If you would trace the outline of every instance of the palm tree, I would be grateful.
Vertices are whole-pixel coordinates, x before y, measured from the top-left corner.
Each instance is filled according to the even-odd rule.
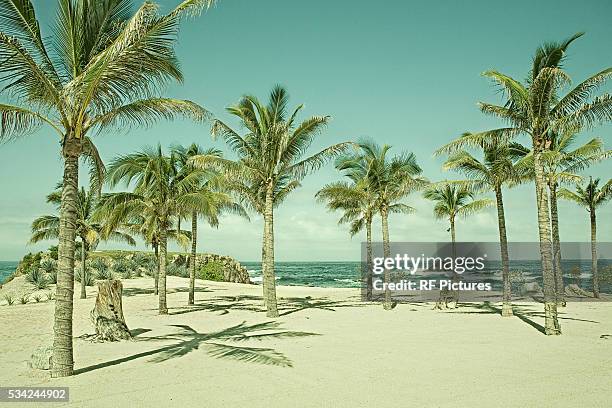
[[[467,183],[447,182],[434,184],[424,192],[424,198],[434,201],[434,214],[436,218],[441,219],[446,218],[449,222],[449,228],[453,250],[453,257],[455,252],[454,248],[456,241],[456,217],[467,217],[495,204],[491,199],[476,199],[476,195],[473,189]]]
[[[502,316],[512,316],[511,291],[508,250],[502,189],[504,185],[520,182],[525,176],[514,166],[517,159],[525,156],[529,151],[518,143],[505,144],[501,143],[494,146],[484,147],[484,161],[480,161],[466,151],[459,151],[450,156],[444,165],[445,169],[458,171],[464,174],[471,182],[472,187],[479,190],[491,190],[495,193],[502,264],[503,292]],[[451,209],[456,206],[447,204],[454,202],[453,198],[469,194],[469,190],[464,193],[455,190],[455,194],[444,194],[444,206],[440,208],[439,214],[449,216],[454,213]],[[451,221],[452,238],[454,243],[454,221]]]
[[[155,204],[151,201],[143,213],[128,214],[125,220],[121,221],[118,228],[122,229],[134,236],[140,236],[148,247],[149,244],[153,249],[156,262],[156,271],[154,285],[154,295],[158,295],[160,262],[159,251],[159,234],[158,219],[155,213]],[[175,223],[171,222],[167,231],[167,241],[173,240],[183,248],[187,248],[190,241],[190,232],[173,227]],[[94,217],[103,219],[108,216],[108,209],[101,205],[100,213],[95,215]],[[104,195],[103,201],[107,199],[108,195]]]
[[[358,154],[342,157],[337,164],[337,168],[346,172],[347,176],[355,180],[364,180],[369,191],[373,198],[375,208],[381,217],[383,244],[383,253],[385,258],[391,257],[388,219],[389,213],[412,213],[414,209],[402,202],[410,193],[422,188],[428,183],[426,179],[420,176],[421,170],[416,161],[414,153],[405,153],[389,158],[387,154],[392,146],[386,145],[380,146],[371,141],[362,141],[359,145],[361,150]],[[394,305],[391,300],[390,290],[385,285],[385,300],[382,306],[387,310],[393,309]],[[387,284],[390,280],[390,271],[385,268],[384,279]]]
[[[561,98],[558,94],[569,81],[569,77],[560,67],[567,49],[572,42],[584,34],[579,33],[560,43],[548,43],[538,48],[533,59],[533,64],[526,84],[496,71],[487,71],[483,75],[491,79],[502,89],[507,100],[503,105],[480,103],[481,112],[503,119],[510,126],[472,134],[471,138],[463,138],[460,143],[449,143],[443,148],[451,150],[470,144],[478,146],[499,140],[512,138],[522,134],[530,137],[532,144],[540,249],[544,288],[545,330],[546,335],[559,335],[561,331],[558,319],[552,249],[551,227],[549,211],[549,203],[542,154],[549,149],[551,142],[550,134],[560,133],[570,128],[589,128],[597,124],[612,120],[612,95],[606,94],[591,99],[593,94],[612,74],[612,68],[608,68],[590,77],[572,89]]]
[[[576,173],[583,170],[593,163],[606,159],[612,155],[612,151],[603,151],[603,141],[599,138],[595,138],[578,147],[574,146],[577,135],[578,129],[574,128],[568,128],[562,134],[552,133],[550,137],[551,142],[548,150],[542,152],[542,158],[545,177],[550,197],[550,209],[552,233],[555,282],[558,303],[565,306],[563,275],[561,264],[562,259],[558,218],[558,202],[557,193],[561,183],[578,183],[582,181],[581,177]],[[528,153],[517,165],[526,169],[530,169],[533,174],[533,155]]]
[[[159,15],[157,5],[147,1],[131,16],[132,2],[127,0],[58,0],[58,12],[51,39],[42,35],[32,0],[5,0],[0,3],[2,26],[0,30],[0,91],[10,102],[0,104],[0,140],[14,139],[30,133],[42,125],[48,125],[60,140],[63,163],[63,187],[60,212],[58,281],[56,291],[52,377],[65,377],[73,374],[72,323],[76,221],[78,194],[78,160],[82,155],[97,163],[101,163],[97,150],[89,135],[113,127],[124,128],[131,125],[147,125],[160,118],[172,118],[179,115],[202,121],[206,113],[199,105],[189,101],[156,97],[158,90],[171,81],[182,81],[182,74],[173,48],[181,18],[187,14],[194,13],[210,5],[213,0],[185,0],[167,15]]]
[[[376,209],[375,197],[370,192],[367,186],[366,179],[361,179],[350,183],[342,181],[328,184],[315,194],[318,201],[327,202],[327,208],[332,211],[340,210],[344,212],[339,220],[338,224],[350,223],[350,235],[353,236],[362,231],[365,225],[366,233],[366,261],[365,270],[361,273],[365,277],[366,295],[366,299],[371,300],[372,296],[372,222]]]
[[[133,182],[135,186],[133,192],[124,192],[105,194],[102,200],[100,216],[105,217],[110,226],[118,225],[138,215],[149,214],[157,229],[156,241],[159,246],[159,314],[167,314],[166,287],[166,273],[168,232],[174,220],[183,214],[186,208],[196,208],[203,213],[208,203],[195,191],[205,171],[182,171],[179,158],[174,154],[166,156],[158,144],[157,148],[147,148],[142,151],[118,157],[109,164],[107,181],[112,188],[123,182],[128,186]]]
[[[198,166],[218,166],[228,178],[233,190],[237,191],[245,204],[263,216],[264,220],[262,259],[264,301],[266,305],[268,317],[278,317],[274,268],[274,210],[290,192],[299,186],[299,181],[325,164],[327,160],[342,152],[350,143],[341,143],[330,146],[309,157],[303,157],[317,135],[322,131],[329,121],[329,116],[313,116],[300,123],[295,121],[302,108],[301,104],[290,113],[287,110],[289,96],[285,88],[276,85],[271,92],[267,106],[260,102],[257,97],[248,95],[243,97],[238,104],[227,109],[229,113],[238,118],[247,131],[243,137],[220,120],[215,120],[212,129],[213,138],[220,135],[237,155],[237,160],[233,161],[209,155],[196,156],[191,160]]]
[[[592,271],[593,289],[594,297],[599,298],[599,285],[597,261],[596,217],[596,209],[612,198],[612,178],[606,184],[599,188],[600,179],[594,179],[590,178],[589,182],[586,186],[576,185],[576,191],[571,191],[565,188],[559,190],[558,196],[564,199],[572,201],[585,208],[590,214],[591,237]]]
[[[221,157],[221,152],[216,149],[204,149],[197,144],[193,144],[188,147],[178,146],[173,147],[172,151],[178,158],[183,171],[188,172],[196,172],[200,174],[202,178],[193,192],[199,195],[201,200],[197,205],[185,209],[191,217],[191,242],[190,265],[190,282],[188,304],[193,306],[195,294],[196,258],[197,246],[197,228],[198,216],[203,216],[211,227],[218,227],[219,223],[219,216],[223,213],[229,212],[240,215],[248,219],[246,212],[242,206],[234,201],[232,197],[226,192],[220,190],[224,184],[219,174],[213,172],[207,175],[200,170],[192,166],[189,162],[190,158],[203,155],[210,156]],[[203,207],[200,202],[204,203]]]
[[[101,233],[104,228],[102,225],[94,220],[94,212],[97,205],[97,194],[91,190],[87,191],[82,187],[79,192],[77,197],[76,218],[76,235],[80,238],[81,244],[81,290],[80,299],[86,299],[86,267],[85,263],[87,254],[90,250],[95,249],[100,240],[105,240],[122,241],[135,246],[135,240],[128,234],[120,230],[111,228],[103,237]],[[59,235],[60,218],[56,215],[44,215],[34,220],[32,224],[32,236],[30,242],[35,243],[43,240],[58,239]],[[47,196],[47,202],[56,205],[59,211],[61,203],[61,184],[57,190]]]

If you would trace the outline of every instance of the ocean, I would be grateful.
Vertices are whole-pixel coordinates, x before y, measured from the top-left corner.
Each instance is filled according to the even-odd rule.
[[[19,262],[15,261],[0,261],[0,284],[3,284],[8,277],[14,272]]]
[[[305,286],[351,288],[356,288],[360,286],[360,262],[277,262],[275,266],[276,279],[277,285],[294,286]],[[576,268],[580,268],[581,287],[588,290],[591,286],[590,260],[563,260],[562,265],[566,284],[574,283],[571,271]],[[542,284],[540,268],[540,261],[511,261],[511,271],[523,270],[526,281],[534,281]],[[475,278],[480,281],[491,283],[494,289],[501,289],[502,282],[499,262],[487,262],[485,269]],[[247,268],[252,281],[257,284],[261,284],[261,262],[241,262],[243,266]],[[14,261],[0,261],[0,284],[4,282],[7,277],[13,273],[18,263]],[[612,294],[612,283],[606,282],[600,282],[600,291]],[[612,259],[599,259],[600,270],[612,266]],[[469,275],[472,281],[473,275]],[[415,278],[419,277],[418,272]]]
[[[352,288],[360,287],[360,262],[276,262],[275,267],[277,285]],[[564,273],[564,280],[566,284],[574,283],[574,277],[570,272],[576,268],[580,268],[580,286],[587,291],[592,287],[590,260],[562,260],[562,266]],[[477,275],[470,274],[469,281],[490,282],[494,290],[502,290],[502,276],[500,262],[485,262],[485,269]],[[542,286],[541,266],[540,261],[534,260],[526,261],[510,261],[510,271],[522,271],[526,282],[537,282]],[[252,281],[257,284],[261,284],[262,279],[261,262],[240,262],[247,269]],[[612,259],[599,259],[598,264],[600,270],[612,266]],[[612,283],[600,282],[600,291],[607,293],[612,293]],[[419,279],[419,272],[414,277]]]

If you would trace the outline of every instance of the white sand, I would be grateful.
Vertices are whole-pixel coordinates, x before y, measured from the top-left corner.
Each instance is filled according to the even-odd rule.
[[[86,371],[70,378],[50,379],[47,372],[30,370],[26,363],[33,349],[52,342],[53,302],[0,307],[1,337],[0,385],[5,386],[70,386],[70,406],[80,407],[277,407],[612,407],[612,340],[599,337],[612,334],[612,303],[571,303],[561,311],[563,336],[547,337],[519,317],[503,318],[487,309],[464,307],[454,311],[439,312],[424,304],[402,304],[392,311],[384,311],[380,305],[360,304],[358,290],[293,287],[279,287],[281,313],[279,330],[317,333],[317,336],[224,342],[214,334],[243,322],[248,325],[269,321],[259,309],[261,301],[240,298],[244,296],[260,297],[261,287],[255,286],[199,281],[195,307],[187,308],[186,279],[168,277],[170,316],[157,316],[157,298],[152,294],[133,294],[141,289],[152,291],[152,280],[144,278],[125,281],[124,311],[129,328],[141,333],[131,342],[97,344],[75,338],[75,367]],[[207,353],[215,347],[212,343],[273,349],[291,361],[292,368],[214,357]],[[87,300],[75,299],[74,336],[94,332],[88,317],[95,298],[95,289],[89,288]],[[522,307],[524,319],[543,325],[540,305],[532,304]],[[181,344],[175,349],[190,352],[158,362],[151,359],[165,355],[158,350],[173,344]],[[171,325],[187,325],[197,333],[173,339],[165,338],[182,330]],[[63,406],[59,404],[37,404],[41,406]],[[12,287],[8,283],[0,295]],[[17,279],[12,285],[24,284]]]

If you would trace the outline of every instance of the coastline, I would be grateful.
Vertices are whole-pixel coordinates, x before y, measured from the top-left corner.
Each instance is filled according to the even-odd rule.
[[[188,279],[168,276],[170,316],[157,316],[157,299],[152,293],[154,280],[147,278],[124,280],[123,309],[128,326],[135,335],[133,341],[97,344],[78,337],[94,332],[88,316],[96,298],[96,288],[89,288],[86,300],[75,299],[74,322],[76,377],[49,380],[47,373],[26,367],[32,350],[52,342],[53,301],[0,307],[0,318],[12,328],[0,338],[6,361],[0,375],[0,383],[27,386],[70,386],[70,407],[114,407],[129,401],[134,406],[164,406],[169,404],[266,407],[274,397],[276,406],[288,406],[297,401],[308,401],[307,406],[354,407],[371,406],[392,407],[404,405],[450,407],[520,406],[535,407],[543,401],[556,406],[605,406],[612,389],[609,379],[609,356],[612,303],[569,303],[559,314],[564,323],[564,335],[554,339],[557,347],[550,347],[550,340],[539,331],[544,322],[540,304],[522,303],[516,307],[517,317],[509,320],[496,313],[496,305],[472,305],[442,312],[433,310],[428,303],[399,304],[394,311],[384,311],[380,305],[360,303],[358,289],[278,286],[280,317],[266,330],[260,330],[271,322],[262,311],[261,286],[196,280],[196,305],[186,306]],[[288,365],[266,364],[245,358],[222,357],[214,344],[224,344],[248,352],[281,354]],[[252,334],[289,330],[294,335],[259,339]],[[231,341],[226,335],[244,331],[240,341]],[[9,286],[24,284],[24,277],[17,277]],[[540,387],[541,378],[547,378],[547,387]]]

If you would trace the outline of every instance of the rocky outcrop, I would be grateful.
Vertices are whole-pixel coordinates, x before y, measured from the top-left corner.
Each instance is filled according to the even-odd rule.
[[[232,257],[214,254],[196,254],[196,270],[200,270],[204,266],[209,263],[216,263],[222,265],[223,281],[237,283],[252,284],[249,277],[248,270]],[[177,254],[172,257],[171,262],[180,266],[183,265],[189,268],[190,266],[190,260],[188,255],[184,254]]]

